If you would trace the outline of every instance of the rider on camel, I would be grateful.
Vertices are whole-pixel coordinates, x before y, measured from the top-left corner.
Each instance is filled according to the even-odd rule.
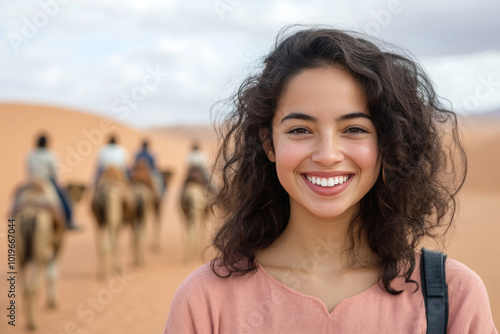
[[[27,161],[27,168],[29,179],[36,178],[48,181],[54,188],[60,200],[66,222],[66,229],[77,229],[73,221],[71,203],[64,191],[59,185],[57,181],[56,161],[57,161],[56,155],[50,150],[48,149],[47,144],[48,141],[46,136],[43,134],[38,137],[35,149],[28,154]]]

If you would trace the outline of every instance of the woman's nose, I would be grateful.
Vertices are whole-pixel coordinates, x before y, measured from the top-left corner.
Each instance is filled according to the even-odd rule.
[[[344,156],[340,140],[331,135],[325,135],[320,138],[313,152],[311,157],[313,161],[319,164],[326,166],[330,166],[334,164],[343,160]]]

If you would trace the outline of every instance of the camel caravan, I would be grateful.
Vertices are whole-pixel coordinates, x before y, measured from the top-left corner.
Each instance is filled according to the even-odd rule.
[[[127,168],[125,150],[116,143],[116,138],[111,137],[109,143],[101,149],[98,159],[98,170],[93,198],[91,203],[94,216],[97,223],[98,279],[106,279],[112,271],[121,273],[123,265],[122,255],[123,251],[120,247],[119,238],[123,228],[129,226],[132,230],[132,237],[133,263],[137,266],[143,266],[145,262],[146,225],[152,225],[154,229],[152,246],[152,250],[160,250],[160,223],[161,205],[165,192],[170,172],[162,173],[156,169],[154,159],[148,150],[148,142],[144,140],[141,151],[136,155],[132,168]]]
[[[161,206],[168,182],[172,175],[172,171],[165,171],[161,172],[154,167],[154,163],[149,155],[139,153],[136,157],[135,162],[130,171],[124,168],[123,158],[119,164],[116,159],[100,172],[92,201],[92,210],[98,225],[97,232],[98,262],[98,279],[105,279],[112,271],[120,273],[123,267],[122,250],[118,244],[119,235],[124,227],[130,226],[132,230],[132,240],[133,264],[139,267],[144,265],[146,248],[146,226],[151,225],[153,230],[151,248],[154,252],[160,249]],[[203,243],[204,229],[204,224],[208,217],[208,198],[211,187],[206,167],[206,157],[198,150],[198,146],[194,145],[188,160],[189,168],[181,190],[180,203],[181,212],[185,222],[184,261],[190,261],[200,255]],[[116,150],[115,143],[112,139],[109,145],[112,150]],[[102,157],[106,149],[101,152],[100,163],[106,165]],[[143,143],[143,153],[147,148],[147,143]]]
[[[146,225],[151,224],[154,230],[153,235],[152,249],[156,251],[160,249],[161,204],[167,182],[172,172],[167,172],[159,174],[152,173],[148,165],[140,159],[131,170],[129,180],[121,170],[113,166],[106,168],[99,177],[92,200],[92,209],[97,225],[96,231],[98,254],[98,279],[106,279],[112,271],[121,273],[123,265],[122,253],[118,240],[123,227],[131,226],[132,232],[133,263],[137,266],[143,266],[145,262],[146,234]]]
[[[172,175],[172,171],[159,171],[147,149],[147,142],[143,143],[142,150],[137,154],[131,169],[126,164],[126,155],[124,149],[117,145],[116,138],[112,137],[107,145],[102,148],[98,156],[97,171],[94,181],[90,204],[95,222],[97,257],[97,278],[104,281],[113,273],[122,273],[124,264],[124,249],[121,249],[119,240],[124,229],[131,228],[132,263],[139,267],[145,264],[147,243],[146,232],[148,225],[152,231],[151,250],[156,251],[160,250],[161,205],[165,196],[167,185]],[[19,276],[22,286],[24,306],[28,328],[33,331],[37,326],[36,307],[42,284],[44,273],[47,281],[47,305],[54,308],[57,304],[56,290],[57,272],[57,264],[66,231],[81,229],[73,223],[72,209],[82,198],[87,189],[86,185],[70,184],[63,189],[57,181],[55,156],[47,148],[47,137],[43,135],[38,139],[36,148],[28,155],[28,180],[16,189],[11,214],[16,223],[16,252]],[[178,202],[185,226],[184,253],[184,261],[191,261],[201,254],[205,224],[208,217],[208,198],[211,187],[206,167],[206,159],[195,144],[188,160],[188,171],[183,183]]]

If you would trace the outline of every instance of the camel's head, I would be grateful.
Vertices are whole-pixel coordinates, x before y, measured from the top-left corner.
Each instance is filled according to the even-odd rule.
[[[68,195],[72,202],[73,203],[78,203],[81,199],[87,188],[87,186],[83,184],[73,183],[69,183],[66,187],[66,191]]]

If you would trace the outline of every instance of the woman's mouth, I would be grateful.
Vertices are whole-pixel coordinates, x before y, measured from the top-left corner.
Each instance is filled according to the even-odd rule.
[[[318,185],[322,187],[333,187],[337,185],[342,184],[347,181],[350,177],[350,175],[341,175],[333,177],[322,177],[309,175],[305,175],[307,180],[313,184]]]

